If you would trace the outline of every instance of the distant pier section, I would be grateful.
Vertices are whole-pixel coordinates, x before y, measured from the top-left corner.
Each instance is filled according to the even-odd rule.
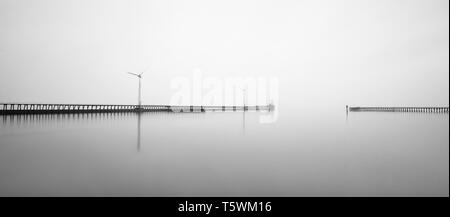
[[[347,111],[356,112],[413,112],[432,113],[448,113],[449,111],[449,107],[352,107],[346,106]]]
[[[260,106],[182,106],[160,105],[112,105],[90,104],[35,104],[13,103],[0,103],[0,115],[25,114],[56,114],[79,113],[104,113],[127,112],[191,112],[224,111],[270,111],[275,109],[275,106],[272,104]]]

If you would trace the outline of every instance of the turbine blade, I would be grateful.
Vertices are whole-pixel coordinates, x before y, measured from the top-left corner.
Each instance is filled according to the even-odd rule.
[[[128,72],[127,73],[132,75],[139,76],[139,75],[134,73]]]

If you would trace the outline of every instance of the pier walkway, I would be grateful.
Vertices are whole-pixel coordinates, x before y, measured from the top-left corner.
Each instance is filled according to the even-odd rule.
[[[372,112],[414,112],[433,113],[448,113],[449,111],[449,107],[348,107],[347,105],[347,111],[358,112],[363,112],[367,111]]]
[[[124,112],[195,112],[218,111],[267,111],[274,110],[274,105],[254,106],[181,106],[159,105],[117,105],[95,104],[36,104],[14,103],[0,103],[0,115],[19,114],[50,114],[73,113],[101,113]]]

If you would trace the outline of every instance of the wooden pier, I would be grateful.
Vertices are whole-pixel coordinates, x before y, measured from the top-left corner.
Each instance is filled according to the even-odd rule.
[[[195,112],[218,111],[269,111],[274,110],[274,105],[254,106],[182,106],[158,105],[116,105],[94,104],[35,104],[13,103],[0,103],[0,115],[21,114],[56,114],[79,113],[106,113],[129,112]]]
[[[347,111],[358,112],[413,112],[432,113],[448,113],[449,111],[449,107],[348,107],[347,105]]]

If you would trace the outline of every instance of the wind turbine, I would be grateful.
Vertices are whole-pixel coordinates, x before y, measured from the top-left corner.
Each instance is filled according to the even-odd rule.
[[[142,75],[144,72],[139,73],[141,74],[130,73],[132,72],[127,72],[127,73],[135,76],[139,78],[139,85],[138,100],[138,109],[142,108],[141,107],[141,81]]]
[[[247,89],[245,86],[243,89],[242,87],[243,95],[243,109],[245,113],[246,107],[245,109],[246,103],[246,89]]]

